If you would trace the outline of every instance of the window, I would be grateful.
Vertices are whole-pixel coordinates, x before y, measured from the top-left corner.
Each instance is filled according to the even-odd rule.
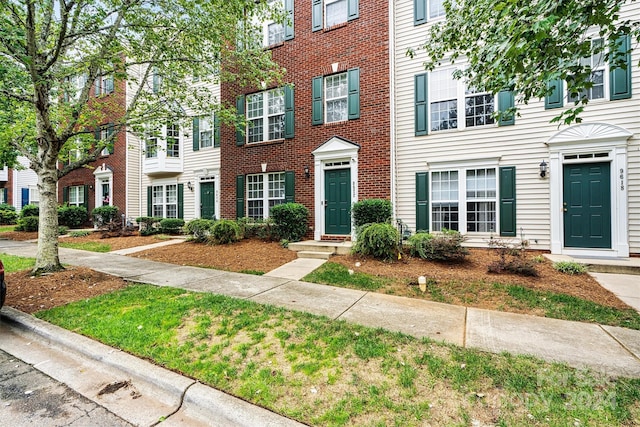
[[[169,185],[158,185],[152,186],[151,196],[152,195],[151,205],[152,207],[152,216],[162,218],[178,218],[178,193],[176,184],[171,184]]]
[[[319,76],[314,78],[312,82],[312,124],[315,125],[325,123],[332,123],[360,118],[360,111],[359,68],[353,68],[346,72],[327,76]]]
[[[76,101],[78,100],[82,90],[86,83],[88,78],[86,74],[82,74],[65,78],[65,85],[63,98],[65,102]]]
[[[350,21],[359,17],[359,9],[358,0],[312,0],[312,31],[316,31],[344,23]]]
[[[101,152],[101,156],[107,156],[114,153],[114,145],[115,141],[114,130],[114,124],[110,124],[105,126],[100,129],[100,141],[107,141],[107,145],[105,146]]]
[[[215,147],[220,147],[220,128],[219,119],[214,114],[210,114],[193,118],[192,133],[193,131],[192,146],[194,152],[204,148]]]
[[[444,0],[414,0],[414,25],[419,25],[427,22],[434,19],[441,17],[445,15]]]
[[[152,71],[152,91],[155,95],[156,94],[160,91],[161,81],[161,76],[157,67],[154,67]]]
[[[155,126],[148,129],[146,133],[145,142],[145,157],[149,159],[150,158],[158,158],[158,139],[160,131],[159,127]]]
[[[455,69],[445,69],[431,72],[429,86],[431,87],[429,105],[430,130],[434,131],[488,125],[496,123],[494,117],[495,97],[491,94],[466,87],[463,81],[454,79],[453,74]]]
[[[588,100],[601,99],[605,99],[605,69],[607,64],[604,59],[604,55],[603,48],[604,44],[603,39],[595,39],[591,41],[592,50],[600,50],[599,52],[595,53],[588,57],[580,59],[579,63],[587,70],[591,69],[590,81],[593,85],[589,88],[586,88],[579,93],[569,93],[568,97],[569,101],[573,102],[586,97]]]
[[[497,203],[496,168],[479,168],[463,170],[435,171],[431,173],[431,222],[433,231],[441,231],[446,228],[451,230],[488,233],[496,232],[496,209]],[[464,180],[460,180],[461,176],[464,176]]]
[[[84,186],[71,186],[67,189],[69,190],[68,201],[69,206],[84,206],[85,201],[84,198]]]
[[[280,139],[284,138],[285,122],[285,94],[282,88],[275,89],[250,95],[247,96],[247,133],[248,143],[252,143]]]
[[[325,120],[327,123],[347,120],[348,107],[347,90],[347,72],[335,75],[325,77],[325,91],[326,115]]]
[[[101,75],[96,79],[95,88],[95,92],[96,96],[109,94],[114,92],[114,81],[113,74],[104,74],[106,75]]]
[[[247,175],[247,217],[254,219],[265,219],[269,217],[269,211],[271,207],[285,202],[285,172],[273,173],[251,175]]]
[[[180,157],[180,149],[179,128],[177,124],[168,124],[166,130],[166,140],[167,148],[166,146],[167,157],[173,157],[177,158]]]
[[[199,118],[199,127],[198,131],[199,135],[199,147],[202,148],[213,147],[213,127],[212,120],[211,116],[203,116]]]
[[[281,22],[276,22],[272,20],[269,20],[261,24],[262,33],[263,39],[263,46],[269,46],[277,44],[283,42],[285,38],[284,29],[284,24]],[[278,0],[269,0],[269,10],[274,10],[283,8],[282,1]]]
[[[37,187],[38,186],[29,186],[29,204],[39,205],[39,191]]]

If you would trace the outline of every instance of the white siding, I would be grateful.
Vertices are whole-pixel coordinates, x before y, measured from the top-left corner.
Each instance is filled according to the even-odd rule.
[[[517,175],[517,226],[531,242],[533,248],[548,249],[550,242],[550,207],[549,203],[551,179],[540,179],[538,165],[544,158],[549,164],[549,152],[545,143],[553,134],[567,127],[549,123],[559,110],[544,110],[544,100],[519,106],[521,116],[516,118],[516,125],[500,127],[491,125],[480,128],[434,132],[424,136],[414,136],[414,76],[424,72],[422,51],[413,60],[405,54],[408,48],[418,47],[424,40],[428,24],[413,26],[413,0],[402,0],[396,3],[395,18],[395,95],[396,183],[396,214],[415,231],[415,173],[427,171],[430,162],[457,161],[499,157],[499,166],[515,166]],[[629,242],[632,253],[640,253],[640,121],[637,116],[640,109],[640,50],[636,49],[632,55],[633,71],[632,75],[633,95],[631,99],[616,101],[595,101],[589,104],[581,117],[584,122],[604,122],[623,127],[634,134],[628,141],[628,160],[627,191],[629,203]],[[622,18],[640,18],[640,4],[634,3],[625,7]],[[481,241],[488,236],[480,236],[476,241]]]
[[[29,167],[30,161],[25,157],[18,157],[18,162],[24,169],[12,169],[13,177],[12,191],[13,197],[13,205],[16,209],[17,212],[20,212],[22,207],[22,189],[24,188],[37,189],[38,178],[36,173],[31,169]]]

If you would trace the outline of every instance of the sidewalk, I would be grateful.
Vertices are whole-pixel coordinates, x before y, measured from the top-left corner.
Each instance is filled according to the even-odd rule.
[[[533,355],[549,361],[562,362],[575,367],[587,367],[615,376],[640,377],[640,331],[622,328],[471,308],[302,282],[284,277],[258,276],[162,263],[112,254],[97,253],[61,248],[60,255],[62,263],[85,266],[106,273],[122,277],[126,280],[163,286],[172,286],[200,292],[212,292],[326,316],[364,325],[402,332],[419,338],[426,337],[464,347],[479,349],[496,353],[504,352]],[[0,252],[33,257],[34,244],[10,241],[0,241]],[[30,316],[15,316],[3,308],[3,313],[29,329]],[[54,341],[58,334],[51,334],[47,339]]]

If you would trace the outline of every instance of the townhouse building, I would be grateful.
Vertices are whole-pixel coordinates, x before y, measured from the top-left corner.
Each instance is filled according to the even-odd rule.
[[[619,257],[640,253],[640,88],[639,53],[626,37],[618,40],[618,49],[627,64],[627,68],[614,68],[597,55],[581,59],[592,66],[593,87],[586,93],[590,100],[582,116],[582,123],[569,126],[549,123],[561,108],[573,102],[563,81],[547,82],[555,90],[549,98],[519,106],[521,115],[498,121],[490,115],[496,110],[513,106],[513,94],[504,92],[495,96],[465,87],[464,82],[451,78],[456,66],[445,64],[428,73],[423,66],[424,57],[408,58],[404,52],[423,43],[427,26],[445,18],[441,2],[436,0],[401,0],[393,3],[393,102],[394,204],[397,217],[407,223],[412,230],[439,231],[446,229],[458,230],[467,236],[470,245],[486,246],[492,237],[527,240],[532,248],[548,250],[555,254]],[[620,20],[640,18],[640,5],[629,3],[624,6]],[[597,34],[592,34],[592,43],[604,43]]]
[[[281,4],[290,19],[285,23],[263,22],[264,48],[271,50],[272,56],[286,70],[285,85],[278,87],[242,87],[232,82],[221,85],[222,102],[236,105],[238,113],[246,118],[246,127],[238,129],[223,127],[221,137],[221,215],[226,218],[247,217],[254,219],[268,218],[272,206],[293,200],[304,205],[310,210],[310,238],[349,238],[353,232],[350,213],[351,204],[363,198],[390,198],[391,166],[390,162],[389,5],[387,1],[324,0],[302,1],[286,0]]]

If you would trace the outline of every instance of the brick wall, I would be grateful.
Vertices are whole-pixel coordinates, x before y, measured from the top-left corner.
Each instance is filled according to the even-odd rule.
[[[223,218],[236,218],[235,176],[261,172],[261,163],[268,163],[267,172],[295,170],[295,199],[309,208],[312,222],[314,214],[314,159],[311,152],[335,135],[360,145],[358,189],[359,198],[390,198],[390,122],[388,24],[388,5],[386,1],[375,0],[359,3],[359,18],[328,30],[311,31],[311,3],[296,0],[294,21],[295,35],[293,39],[272,48],[273,58],[287,70],[285,81],[295,85],[295,138],[271,143],[246,144],[240,147],[236,146],[235,129],[227,127],[222,128],[221,160],[221,213]],[[341,72],[357,66],[360,70],[360,119],[332,124],[311,125],[312,109],[312,77],[331,74],[332,63],[338,63]],[[254,92],[232,84],[222,84],[222,101],[234,106],[237,94]],[[311,178],[305,178],[303,169],[306,164],[311,168]]]

